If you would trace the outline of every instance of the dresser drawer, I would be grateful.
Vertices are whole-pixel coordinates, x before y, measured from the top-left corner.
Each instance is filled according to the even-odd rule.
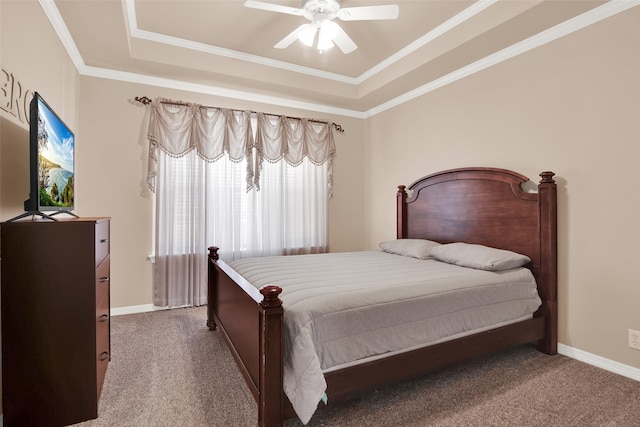
[[[110,233],[110,221],[101,221],[96,223],[95,234],[95,264],[97,267],[100,263],[110,251],[110,243],[109,239]]]
[[[105,351],[109,354],[109,334],[110,318],[109,309],[107,301],[103,301],[101,305],[97,308],[96,313],[96,352],[99,354]]]
[[[110,286],[110,257],[108,254],[105,259],[100,263],[96,270],[96,306],[100,305],[100,304],[103,299],[107,298],[107,308],[108,306],[108,298]]]
[[[110,358],[110,255],[107,253],[96,269],[96,355],[97,395],[99,399],[107,369]]]
[[[97,394],[98,398],[100,396],[104,381],[108,364],[111,356],[110,353],[110,345],[109,338],[110,322],[108,310],[108,307],[104,310],[96,312],[98,315],[96,323],[96,358]]]
[[[110,311],[108,287],[105,287],[100,289],[108,292],[101,292],[96,295],[96,299],[98,300],[96,307],[96,352],[99,354],[104,351],[109,352],[110,342],[110,337],[109,333],[110,325]]]

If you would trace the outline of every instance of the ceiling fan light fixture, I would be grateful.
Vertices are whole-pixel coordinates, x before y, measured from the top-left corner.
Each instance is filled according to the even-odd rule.
[[[339,26],[334,22],[329,20],[325,20],[320,23],[320,27],[318,39],[317,49],[320,51],[326,50],[332,48],[334,45],[333,40],[337,35],[339,30]]]
[[[388,20],[397,19],[399,15],[399,6],[395,4],[364,6],[358,6],[342,8],[340,0],[302,0],[302,8],[297,8],[256,0],[245,0],[246,7],[292,15],[302,16],[311,22],[300,25],[276,44],[274,48],[283,49],[289,46],[298,39],[306,46],[311,47],[315,44],[316,34],[319,33],[316,47],[321,52],[336,45],[345,55],[357,49],[357,45],[340,26],[332,20],[337,18],[344,21],[357,21]]]
[[[306,24],[306,26],[298,35],[298,39],[304,44],[309,47],[313,46],[317,28],[314,24]]]
[[[339,31],[339,26],[336,22],[329,20],[325,20],[320,23],[320,37],[323,37],[332,40],[335,38]]]
[[[317,45],[317,49],[321,52],[332,48],[334,45],[333,41],[331,39],[319,37],[318,43]]]

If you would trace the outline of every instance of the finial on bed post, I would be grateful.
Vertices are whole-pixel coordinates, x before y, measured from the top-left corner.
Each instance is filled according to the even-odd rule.
[[[405,185],[399,185],[397,195],[397,239],[405,238],[406,232],[407,217],[406,212],[406,204],[407,194]]]
[[[553,175],[554,177],[555,173],[550,171],[546,171],[539,174],[542,178],[542,181],[541,179],[540,184],[547,183],[555,183],[554,179],[553,181]]]
[[[219,260],[219,256],[218,252],[220,247],[212,246],[208,248],[209,250],[209,258],[213,259],[215,261]]]
[[[282,301],[278,297],[282,290],[280,287],[273,285],[268,285],[260,289],[260,292],[263,296],[263,300],[260,305],[265,308],[277,307],[282,305]]]

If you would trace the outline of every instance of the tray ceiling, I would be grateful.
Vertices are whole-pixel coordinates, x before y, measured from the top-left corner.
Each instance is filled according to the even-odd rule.
[[[167,0],[57,0],[53,3],[40,0],[49,17],[57,14],[62,21],[54,25],[58,33],[68,31],[69,43],[74,44],[86,74],[126,79],[132,76],[145,77],[152,84],[182,86],[187,89],[211,88],[212,93],[242,93],[257,100],[281,99],[301,107],[322,105],[339,113],[366,114],[416,91],[440,84],[473,68],[483,67],[489,57],[495,63],[531,48],[527,44],[543,44],[545,35],[563,30],[567,33],[617,12],[622,6],[602,1],[568,0],[484,0],[342,1],[342,7],[398,3],[400,10],[399,19],[380,21],[337,21],[359,47],[353,53],[345,54],[335,47],[322,53],[297,41],[286,49],[276,49],[272,46],[307,19],[300,17],[246,8],[241,0],[215,0],[211,1]],[[301,1],[267,0],[282,5],[301,7]]]

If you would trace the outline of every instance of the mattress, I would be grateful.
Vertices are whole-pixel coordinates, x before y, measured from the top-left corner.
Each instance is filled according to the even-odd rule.
[[[495,325],[507,324],[532,315],[541,304],[534,277],[528,269],[520,268],[502,271],[487,271],[462,267],[430,259],[423,260],[376,251],[254,258],[233,261],[229,265],[257,288],[269,285],[279,285],[283,290],[280,296],[284,309],[285,348],[284,365],[284,390],[301,421],[307,424],[320,401],[327,398],[323,372],[390,354],[427,345]]]

